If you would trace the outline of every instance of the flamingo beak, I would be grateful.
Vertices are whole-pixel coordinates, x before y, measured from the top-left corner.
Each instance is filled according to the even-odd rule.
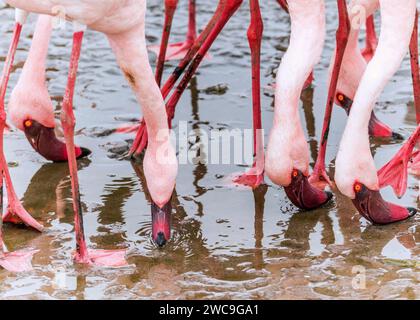
[[[398,140],[404,140],[404,137],[400,134],[395,132],[388,126],[379,120],[376,116],[374,112],[372,112],[371,117],[369,123],[369,134],[374,137],[392,138]],[[336,96],[336,100],[339,106],[343,108],[348,116],[349,114],[354,101],[343,94],[339,93]]]
[[[32,119],[28,119],[24,121],[24,132],[33,149],[46,159],[50,161],[57,162],[66,162],[68,159],[66,147],[66,144],[58,139],[55,134],[54,128],[49,128],[44,126],[38,122]],[[91,154],[91,150],[84,148],[76,147],[76,158],[79,159],[87,156]]]
[[[161,248],[166,245],[169,240],[171,236],[171,215],[172,207],[169,201],[162,209],[153,202],[151,207],[152,219],[152,237],[154,242]]]
[[[342,107],[349,116],[350,112],[353,102],[354,101],[343,94],[339,93],[338,93],[336,97],[336,98],[338,105]]]
[[[352,200],[354,205],[362,216],[374,224],[382,225],[404,220],[413,216],[417,213],[417,209],[409,207],[407,208],[396,205],[385,201],[382,197],[379,191],[372,191],[362,184],[357,182],[354,186],[354,189],[356,196],[354,200]]]
[[[291,202],[296,206],[301,209],[306,210],[312,210],[317,208],[325,204],[331,200],[333,195],[330,191],[323,191],[318,189],[314,187],[309,183],[308,178],[301,171],[294,169],[292,172],[292,181],[289,187],[285,187],[286,194]]]

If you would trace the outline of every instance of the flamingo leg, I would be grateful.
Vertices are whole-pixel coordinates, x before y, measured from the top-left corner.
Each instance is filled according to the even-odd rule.
[[[163,87],[162,92],[164,98],[166,98],[170,91],[184,71],[188,67],[183,78],[170,98],[167,104],[166,110],[167,110],[169,125],[174,115],[175,109],[178,102],[189,82],[194,75],[208,51],[226,24],[242,3],[244,0],[220,0],[219,4],[213,17],[203,32],[196,41],[194,45],[190,50],[187,55],[175,70]],[[138,157],[147,145],[147,132],[144,124],[142,123],[137,134],[136,138],[130,151],[130,156]]]
[[[260,184],[264,183],[264,155],[261,111],[261,77],[260,73],[261,65],[261,45],[263,30],[264,28],[259,5],[259,0],[250,0],[251,23],[249,27],[247,35],[251,51],[252,69],[252,85],[253,107],[253,112],[254,150],[254,163],[252,168],[247,172],[235,178],[233,182],[249,186],[256,189]]]
[[[75,85],[84,32],[77,30],[73,36],[73,46],[71,55],[70,66],[67,85],[62,107],[61,118],[66,144],[71,181],[73,202],[73,208],[75,216],[76,252],[74,258],[77,263],[92,265],[91,264],[106,266],[123,266],[127,264],[125,260],[125,250],[91,250],[87,248],[85,237],[83,221],[83,216],[80,195],[78,177],[76,156],[74,144],[74,138],[75,118],[73,110],[73,101]]]
[[[418,12],[416,12],[416,16],[414,26],[412,37],[410,43],[410,58],[412,73],[414,100],[416,115],[416,119],[418,125],[420,122],[420,79],[419,60],[418,55],[419,57],[418,46]]]
[[[183,59],[189,50],[193,45],[197,37],[196,24],[196,0],[189,0],[189,16],[188,29],[185,41],[184,42],[180,42],[169,44],[167,50],[165,59],[166,61],[175,60],[179,60]],[[159,46],[151,46],[149,49],[159,55]]]
[[[5,179],[8,198],[8,205],[7,212],[3,218],[3,222],[22,223],[36,230],[41,231],[43,230],[43,226],[34,219],[23,207],[19,199],[18,198],[12,183],[6,159],[5,158],[3,144],[4,136],[4,132],[6,125],[5,98],[8,83],[21,33],[23,24],[19,22],[16,22],[12,41],[6,60],[1,80],[0,95],[0,169],[3,173]]]
[[[168,46],[169,38],[172,26],[173,18],[178,4],[178,0],[165,0],[165,18],[163,31],[162,35],[162,39],[159,52],[156,69],[156,75],[155,73],[156,80],[160,88],[163,73],[164,65],[165,60]]]
[[[350,32],[350,24],[346,2],[345,0],[337,0],[339,15],[339,25],[336,34],[336,53],[333,70],[330,83],[324,120],[323,128],[321,138],[320,150],[315,165],[314,170],[309,180],[313,184],[318,184],[323,185],[327,184],[332,185],[331,181],[326,172],[325,163],[326,151],[333,107],[335,94],[337,87],[339,74]]]
[[[162,89],[162,94],[165,100],[174,86],[204,43],[220,18],[222,12],[227,0],[220,0],[214,14],[203,31],[201,33],[182,60],[180,61],[178,65],[165,83]],[[148,138],[147,130],[145,121],[142,118],[132,146],[129,152],[129,158],[137,158],[147,146]]]
[[[284,10],[287,12],[289,12],[287,0],[277,0],[277,1],[279,4],[283,9]]]
[[[226,24],[241,5],[244,0],[227,0],[222,12],[220,18],[206,40],[198,51],[195,57],[178,86],[170,98],[167,104],[167,111],[169,124],[171,127],[171,121],[174,116],[176,106],[181,96],[185,90],[189,82],[196,72],[206,54]]]

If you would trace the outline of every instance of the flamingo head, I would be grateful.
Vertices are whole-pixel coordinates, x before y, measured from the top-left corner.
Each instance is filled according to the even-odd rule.
[[[306,210],[310,210],[315,209],[325,204],[330,201],[332,197],[332,193],[328,191],[323,191],[316,188],[309,183],[308,178],[300,171],[295,168],[292,172],[292,180],[291,184],[287,187],[285,187],[286,194],[291,202],[296,206],[301,209]]]
[[[32,147],[42,156],[46,159],[50,161],[57,162],[66,162],[68,159],[67,153],[66,144],[58,139],[56,136],[54,128],[45,127],[40,123],[35,120],[31,119],[26,119],[23,124],[25,134]],[[77,147],[76,145],[75,149],[76,157],[77,159],[85,157],[91,154],[91,151],[85,148]]]
[[[369,134],[373,137],[391,138],[398,140],[404,140],[404,137],[400,134],[394,131],[388,126],[377,118],[373,111],[369,123]],[[345,110],[345,111],[349,116],[351,108],[353,104],[353,100],[344,94],[339,92],[336,95],[336,103]]]
[[[374,224],[382,225],[404,220],[413,216],[417,213],[417,209],[409,207],[407,208],[396,205],[385,201],[382,197],[379,191],[374,191],[369,189],[364,185],[358,182],[354,183],[355,199],[352,200],[354,205],[361,215]]]
[[[163,247],[169,240],[171,236],[171,215],[172,207],[170,201],[166,205],[161,208],[153,202],[151,207],[152,219],[152,236],[153,240],[159,247]]]

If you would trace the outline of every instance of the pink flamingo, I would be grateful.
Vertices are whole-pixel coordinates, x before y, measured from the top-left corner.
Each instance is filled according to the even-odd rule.
[[[30,50],[18,82],[11,94],[8,106],[8,112],[14,126],[23,131],[34,149],[45,158],[50,161],[59,162],[68,160],[65,143],[56,138],[55,131],[56,124],[54,117],[54,109],[46,84],[45,64],[47,56],[49,43],[52,31],[52,16],[41,15],[38,20]],[[76,158],[81,158],[90,154],[89,149],[77,147],[75,149]]]
[[[333,100],[328,103],[324,120],[320,150],[314,169],[314,171],[310,178],[310,182],[324,187],[326,184],[333,185],[325,170],[325,158],[332,110],[334,102],[341,107],[349,114],[351,109],[356,92],[367,65],[376,49],[377,45],[377,41],[374,23],[373,15],[379,7],[379,1],[353,0],[350,5],[351,16],[350,21],[355,22],[360,21],[361,10],[364,10],[362,16],[368,16],[366,23],[366,46],[364,50],[359,50],[358,39],[360,29],[358,26],[350,29],[347,35],[348,40],[344,46],[345,48],[336,88],[334,95]],[[378,119],[373,110],[369,122],[369,135],[377,137],[390,137],[401,140],[404,138],[401,135],[395,132],[388,126]],[[330,72],[330,84],[333,79],[333,62]],[[336,51],[333,57],[334,60],[339,50],[338,44]]]
[[[315,65],[320,59],[324,43],[325,33],[325,9],[323,0],[314,0],[296,1],[288,0],[287,4],[291,19],[291,37],[289,47],[283,58],[277,74],[274,121],[267,148],[265,166],[267,174],[273,182],[284,187],[289,199],[298,207],[304,209],[314,209],[328,202],[332,197],[332,193],[319,190],[311,185],[308,180],[309,172],[309,151],[298,113],[298,101],[305,82]],[[345,5],[345,1],[338,1],[339,5]],[[342,28],[342,18],[340,13],[340,28]]]
[[[133,0],[122,2],[117,0],[104,2],[99,0],[83,1],[77,1],[70,4],[66,1],[33,1],[29,3],[22,0],[9,0],[7,4],[31,12],[35,12],[43,14],[51,14],[57,6],[63,9],[68,19],[76,21],[73,39],[73,48],[71,56],[69,76],[61,116],[69,161],[69,165],[72,184],[77,249],[75,260],[80,263],[113,264],[124,264],[124,251],[98,251],[88,250],[85,241],[83,226],[83,217],[81,209],[74,142],[74,132],[75,120],[73,110],[73,100],[75,84],[84,31],[86,26],[103,33],[107,36],[118,62],[142,107],[150,135],[150,144],[144,159],[144,167],[149,190],[153,200],[152,209],[153,225],[158,228],[155,240],[158,245],[162,245],[170,238],[169,229],[159,223],[159,216],[170,214],[170,199],[174,189],[177,172],[177,162],[174,149],[169,140],[169,130],[162,96],[154,78],[148,59],[145,37],[145,22],[146,2],[138,0]],[[22,23],[18,23],[16,29],[21,30]],[[19,37],[15,36],[13,42],[17,44]],[[10,74],[10,67],[6,73]]]
[[[379,193],[380,185],[373,158],[370,151],[368,127],[372,109],[380,94],[389,80],[397,70],[409,48],[416,15],[416,0],[399,1],[395,0],[379,0],[382,20],[380,36],[376,52],[366,68],[357,90],[342,139],[336,161],[335,181],[339,189],[343,194],[352,199],[355,206],[364,217],[375,224],[386,224],[406,219],[414,215],[418,211],[413,208],[406,208],[386,202]]]

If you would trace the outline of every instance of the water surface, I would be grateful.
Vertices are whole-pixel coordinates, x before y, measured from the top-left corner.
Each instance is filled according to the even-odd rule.
[[[74,265],[71,258],[74,242],[70,181],[66,164],[50,164],[35,154],[21,132],[15,130],[5,137],[5,149],[15,187],[26,208],[48,228],[42,235],[26,229],[7,225],[4,231],[6,245],[9,251],[32,247],[42,250],[33,259],[34,271],[22,274],[13,274],[0,269],[0,299],[172,299],[176,298],[199,299],[330,299],[334,298],[371,299],[397,298],[415,299],[420,297],[419,249],[420,235],[419,218],[384,227],[372,226],[356,212],[350,201],[336,192],[334,200],[326,208],[304,213],[294,208],[281,188],[266,180],[267,184],[254,191],[229,185],[225,182],[232,173],[244,171],[245,167],[234,165],[181,165],[174,199],[173,238],[164,250],[156,249],[151,240],[150,208],[141,168],[121,158],[133,139],[132,135],[108,134],[109,130],[140,117],[140,109],[115,62],[105,36],[88,30],[84,44],[75,98],[75,110],[77,121],[77,143],[93,150],[92,156],[78,164],[87,239],[91,248],[128,248],[130,267],[119,269],[86,268]],[[211,51],[211,58],[205,62],[180,101],[174,122],[187,119],[190,129],[251,128],[251,89],[250,56],[246,35],[249,18],[248,6],[246,1],[218,39]],[[311,150],[312,164],[316,158],[326,99],[327,71],[335,41],[334,36],[337,23],[335,1],[327,1],[328,36],[321,63],[316,67],[314,86],[303,92],[299,108]],[[408,138],[415,125],[409,60],[405,59],[402,67],[386,88],[376,108],[378,117]],[[262,85],[266,86],[274,81],[276,70],[289,42],[290,22],[287,14],[281,10],[275,1],[261,1],[265,27],[262,52]],[[48,86],[58,114],[65,86],[71,45],[71,26],[64,30],[56,30],[52,40],[48,64]],[[333,177],[335,156],[346,118],[343,110],[335,107],[327,155],[329,174]],[[150,44],[158,44],[162,26],[162,0],[149,1],[147,38]],[[16,60],[16,69],[11,78],[10,89],[16,83],[30,44],[35,20],[33,15],[23,34]],[[0,56],[4,60],[13,27],[13,10],[2,5],[0,13],[2,40]],[[402,144],[372,139],[372,146],[378,167],[388,161]],[[382,191],[385,198],[403,205],[417,206],[418,181],[410,176],[408,192],[402,199],[396,199],[389,188]],[[187,1],[181,1],[175,20],[172,41],[183,41],[187,20]],[[266,134],[270,131],[273,112],[273,93],[267,89],[262,99],[263,122]],[[198,0],[198,25],[205,26],[216,4]],[[366,276],[366,289],[354,289],[356,272],[361,270]],[[226,85],[228,89],[224,94],[216,95],[205,89],[216,85]],[[175,67],[168,63],[168,72]]]

